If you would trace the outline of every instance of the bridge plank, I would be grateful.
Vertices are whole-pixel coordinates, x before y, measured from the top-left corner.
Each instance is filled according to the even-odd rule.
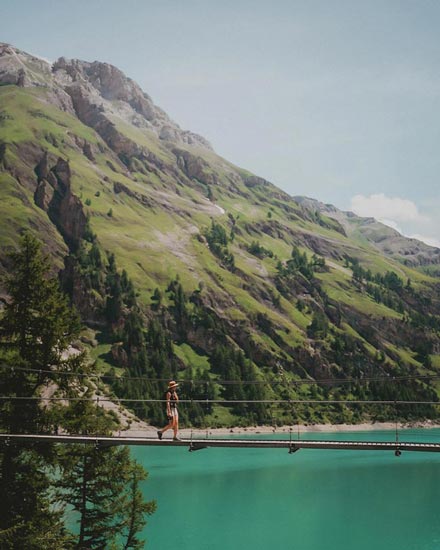
[[[186,439],[175,441],[171,439],[164,439],[160,441],[156,438],[146,437],[139,437],[62,435],[12,434],[0,434],[0,440],[3,444],[22,443],[37,443],[45,442],[75,444],[91,444],[97,446],[133,445],[142,446],[187,447],[191,450],[210,447],[215,448],[283,448],[291,450],[306,449],[330,449],[353,450],[390,450],[430,452],[440,452],[440,443],[425,442],[367,441],[301,440],[279,439],[274,440],[268,439],[241,439],[227,438]]]

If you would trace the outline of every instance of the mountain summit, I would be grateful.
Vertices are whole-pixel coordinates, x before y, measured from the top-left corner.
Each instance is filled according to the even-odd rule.
[[[62,57],[52,64],[4,43],[0,43],[0,84],[15,84],[22,87],[44,87],[52,92],[54,102],[63,110],[76,115],[86,124],[108,121],[113,117],[118,117],[125,122],[139,128],[151,130],[162,140],[199,146],[211,149],[209,142],[200,136],[188,131],[184,131],[165,114],[137,84],[112,65],[96,61],[91,63],[75,59],[69,60]]]
[[[219,157],[204,138],[180,128],[131,80],[113,65],[60,58],[53,64],[6,44],[0,44],[0,216],[1,230],[0,271],[9,272],[7,251],[16,248],[19,234],[29,227],[44,243],[63,286],[79,310],[87,329],[83,339],[101,368],[148,378],[176,377],[203,380],[208,392],[220,399],[297,398],[356,398],[394,396],[397,389],[371,380],[436,374],[440,366],[440,251],[400,235],[372,219],[361,218],[305,197],[293,198],[269,182]],[[235,424],[240,416],[250,421],[268,421],[268,409],[217,406],[206,411],[194,410],[192,422],[207,414],[212,425]],[[354,421],[369,415],[379,419],[378,411],[324,406],[316,412],[303,408],[294,416],[304,421]],[[414,399],[436,398],[437,388],[427,380],[410,380],[405,391]],[[112,389],[122,397],[156,392],[146,381],[135,385],[116,383]],[[269,385],[226,386],[218,380],[257,380]],[[277,423],[293,418],[291,409],[271,411]],[[158,418],[158,410],[146,407],[135,410],[141,416]],[[434,416],[436,411],[422,407],[406,416]],[[335,379],[354,380],[349,384],[336,385]]]

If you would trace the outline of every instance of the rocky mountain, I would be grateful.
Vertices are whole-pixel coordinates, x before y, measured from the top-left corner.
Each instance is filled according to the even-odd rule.
[[[343,227],[346,233],[351,238],[360,242],[366,241],[373,246],[380,252],[408,266],[427,266],[440,264],[440,249],[427,245],[419,240],[405,237],[394,229],[378,221],[371,217],[367,218],[358,216],[352,212],[340,210],[330,204],[325,204],[317,200],[306,197],[297,196],[293,198],[305,208],[311,212],[318,212],[335,220]]]
[[[9,271],[7,251],[17,246],[19,235],[28,228],[42,240],[64,287],[79,310],[85,325],[83,341],[103,372],[153,378],[176,377],[203,382],[203,391],[194,383],[183,390],[190,396],[210,394],[221,399],[273,397],[325,399],[329,397],[389,397],[403,394],[400,386],[371,380],[430,374],[434,379],[405,379],[405,395],[422,400],[437,397],[436,375],[440,366],[440,279],[424,270],[439,263],[439,251],[405,238],[372,220],[359,218],[313,200],[288,195],[273,184],[219,157],[205,139],[179,127],[134,82],[110,64],[61,59],[52,64],[4,43],[0,47],[0,214],[1,232],[0,271]],[[323,403],[322,407],[270,411],[262,408],[216,406],[208,410],[194,409],[190,420],[198,423],[203,415],[212,424],[234,424],[239,416],[249,422],[286,421],[295,417],[304,421],[357,420],[369,415],[379,418],[386,413],[369,408],[329,407]],[[131,384],[122,380],[111,385],[117,396],[157,395],[158,389],[147,382]],[[403,413],[406,417],[436,416],[436,409],[423,407]],[[146,406],[135,410],[142,417],[159,419],[160,411]],[[258,380],[266,384],[223,385],[221,379]]]
[[[178,143],[201,146],[212,149],[207,140],[189,131],[184,131],[174,122],[159,107],[155,106],[150,97],[141,90],[137,84],[127,77],[118,69],[110,64],[98,62],[90,63],[78,60],[68,60],[62,57],[53,64],[5,44],[0,44],[0,82],[4,84],[15,84],[21,87],[43,87],[48,91],[52,101],[62,110],[78,116],[82,122],[95,128],[104,138],[110,139],[108,133],[113,125],[112,118],[117,118],[138,128],[148,129],[161,139]]]

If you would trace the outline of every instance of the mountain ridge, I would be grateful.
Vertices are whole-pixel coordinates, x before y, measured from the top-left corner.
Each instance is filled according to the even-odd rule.
[[[160,139],[196,145],[213,149],[207,140],[189,131],[184,131],[161,109],[154,104],[150,97],[131,79],[127,77],[116,67],[108,63],[96,61],[92,63],[76,59],[68,59],[61,57],[52,63],[22,51],[6,43],[0,43],[1,73],[1,83],[19,84],[23,87],[32,86],[51,86],[60,100],[59,106],[72,114],[85,114],[81,108],[81,100],[89,100],[88,105],[93,105],[93,100],[101,102],[96,107],[105,112],[104,101],[118,100],[128,105],[135,112],[125,112],[121,109],[115,109],[116,113],[122,117],[130,117],[132,123],[155,131]],[[81,87],[85,97],[74,96],[77,87]],[[71,98],[70,102],[63,93]]]
[[[424,266],[422,265],[438,264],[440,261],[440,248],[425,243],[415,238],[405,236],[395,229],[388,226],[372,217],[365,217],[359,216],[350,211],[343,211],[330,204],[326,204],[318,200],[302,196],[293,196],[294,199],[311,211],[315,210],[336,220],[342,225],[347,232],[352,234],[357,231],[371,243],[375,245],[379,251],[397,259],[407,265]]]

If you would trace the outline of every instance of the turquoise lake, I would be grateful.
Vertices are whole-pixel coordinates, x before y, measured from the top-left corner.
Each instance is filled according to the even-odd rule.
[[[149,472],[149,477],[143,488],[147,499],[157,499],[158,510],[149,520],[144,533],[148,548],[155,550],[295,549],[303,550],[440,550],[440,453],[404,453],[399,457],[387,451],[304,450],[289,455],[287,450],[269,449],[207,449],[190,453],[183,448],[139,447],[133,449],[133,455]],[[394,432],[363,432],[361,433],[309,434],[303,439],[373,440],[393,440]],[[440,429],[401,431],[400,438],[407,441],[440,441]],[[289,438],[284,434],[275,434],[274,439]]]

